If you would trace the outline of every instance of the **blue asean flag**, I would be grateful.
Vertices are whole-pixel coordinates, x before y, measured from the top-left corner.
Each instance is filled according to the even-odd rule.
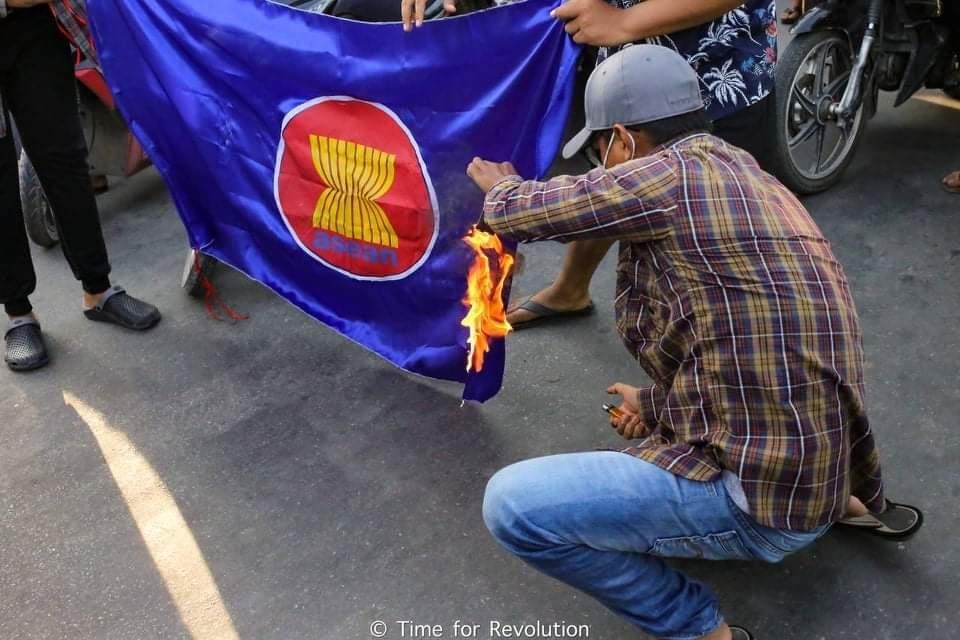
[[[496,340],[481,373],[467,373],[467,330],[460,325],[471,251],[461,239],[479,217],[483,196],[464,174],[473,156],[512,161],[524,176],[542,177],[557,151],[570,101],[577,49],[548,11],[553,6],[537,0],[430,23],[410,34],[396,24],[359,23],[306,12],[262,0],[90,0],[89,10],[105,73],[124,116],[164,177],[194,246],[263,283],[312,316],[411,373],[465,383],[464,398],[483,401],[495,395],[501,386],[505,355],[502,340]]]

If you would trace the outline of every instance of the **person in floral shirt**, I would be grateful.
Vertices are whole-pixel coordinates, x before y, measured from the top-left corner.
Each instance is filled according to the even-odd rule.
[[[701,84],[701,91],[709,118],[722,127],[721,120],[743,109],[761,102],[773,92],[774,70],[777,54],[777,30],[774,1],[752,1],[737,7],[713,21],[674,33],[645,38],[645,42],[669,47],[683,55],[698,74]],[[640,5],[639,0],[618,0],[616,5],[624,10]],[[598,62],[602,60],[619,47],[608,47],[601,50]]]
[[[777,46],[776,6],[771,0],[666,0],[570,0],[552,12],[576,42],[601,48],[597,59],[602,60],[629,43],[644,42],[672,48],[683,56],[698,74],[703,99],[715,135],[750,152],[767,171],[771,171],[774,118],[773,93]],[[552,284],[509,311],[507,319],[515,329],[525,328],[547,321],[583,316],[594,312],[588,289],[592,276],[612,244],[601,239],[570,243],[561,272]],[[425,0],[400,0],[406,30],[422,24]],[[443,0],[448,14],[456,11],[456,0]]]

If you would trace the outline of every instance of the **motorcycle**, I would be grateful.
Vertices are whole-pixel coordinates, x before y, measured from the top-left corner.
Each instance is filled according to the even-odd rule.
[[[896,92],[894,106],[900,106],[923,87],[943,90],[952,97],[960,98],[960,69],[957,64],[960,41],[960,7],[945,7],[942,0],[829,0],[806,13],[793,29],[794,38],[778,62],[776,86],[776,145],[779,178],[797,194],[811,194],[824,191],[839,181],[855,154],[868,122],[877,112],[880,91]]]

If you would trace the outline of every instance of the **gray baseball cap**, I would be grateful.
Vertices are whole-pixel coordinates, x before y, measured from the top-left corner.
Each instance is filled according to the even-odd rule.
[[[628,46],[603,61],[591,74],[586,85],[585,98],[586,126],[565,145],[562,152],[563,157],[568,159],[576,155],[587,143],[593,132],[611,129],[614,124],[636,125],[693,112],[704,108],[697,74],[683,57],[671,49],[656,45],[639,44]]]

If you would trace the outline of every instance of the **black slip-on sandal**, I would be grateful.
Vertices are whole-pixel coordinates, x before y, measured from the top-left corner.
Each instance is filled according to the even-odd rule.
[[[154,306],[131,296],[121,287],[114,286],[107,290],[101,301],[94,307],[84,310],[84,315],[91,320],[115,324],[133,330],[142,331],[152,328],[160,321],[161,315],[158,309]]]
[[[535,302],[530,298],[514,308],[509,310],[508,313],[519,310],[524,310],[536,315],[532,319],[510,324],[514,330],[524,329],[546,323],[555,323],[561,321],[584,317],[593,314],[595,310],[593,302],[582,308],[573,310],[557,310]]]
[[[5,356],[5,362],[12,371],[25,372],[41,368],[49,363],[49,357],[39,324],[34,318],[20,318],[12,322],[4,337],[6,345]]]
[[[915,535],[922,526],[924,519],[922,512],[916,507],[887,500],[885,510],[879,514],[869,514],[862,516],[845,518],[837,522],[837,525],[853,529],[857,529],[878,537],[894,541],[904,541]]]
[[[754,636],[747,629],[738,626],[730,625],[732,640],[754,640]]]

